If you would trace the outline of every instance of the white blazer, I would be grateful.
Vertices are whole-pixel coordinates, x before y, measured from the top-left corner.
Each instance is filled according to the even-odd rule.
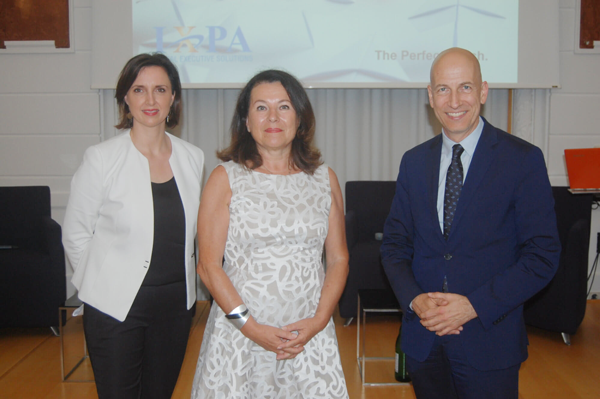
[[[79,292],[79,299],[120,321],[125,319],[148,270],[153,248],[154,214],[149,165],[147,160],[133,144],[129,130],[115,137],[86,149],[82,163],[72,179],[70,196],[63,225],[63,242],[66,255],[74,270],[72,281]],[[167,133],[172,143],[172,154],[169,161],[179,190],[185,214],[186,238],[185,248],[186,264],[187,302],[188,310],[196,301],[194,250],[204,157],[200,149],[174,136]]]

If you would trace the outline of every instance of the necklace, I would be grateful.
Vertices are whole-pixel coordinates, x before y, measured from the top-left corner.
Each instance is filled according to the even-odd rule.
[[[268,174],[275,175],[279,175],[273,172],[265,166],[264,162],[261,166],[268,172],[270,173]],[[284,173],[281,175],[289,175],[290,173],[289,166],[287,172],[288,173]]]

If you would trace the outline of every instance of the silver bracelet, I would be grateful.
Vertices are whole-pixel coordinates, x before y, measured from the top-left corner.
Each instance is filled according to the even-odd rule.
[[[245,325],[250,316],[249,311],[246,306],[247,305],[242,304],[234,309],[230,313],[224,316],[237,328],[240,329]]]

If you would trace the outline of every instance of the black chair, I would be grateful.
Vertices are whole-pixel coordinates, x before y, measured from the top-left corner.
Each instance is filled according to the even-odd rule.
[[[61,239],[61,226],[51,218],[50,193],[49,187],[33,186],[31,187],[0,187],[0,327],[53,327],[54,332],[59,323],[58,308],[66,299],[65,257]]]
[[[543,329],[562,333],[563,341],[570,346],[570,335],[575,334],[584,317],[586,308],[588,260],[591,214],[593,195],[589,194],[572,194],[568,191],[568,187],[552,187],[553,192],[559,237],[562,247],[558,270],[555,276],[545,288],[525,303],[524,310],[524,316],[526,324]]]
[[[380,254],[381,238],[376,236],[377,233],[382,233],[384,224],[389,212],[395,192],[396,181],[348,181],[345,186],[346,204],[346,214],[345,218],[347,242],[350,257],[349,264],[349,273],[347,283],[339,302],[340,315],[347,319],[348,325],[357,313],[357,298],[359,289],[378,289],[393,292],[382,266]]]

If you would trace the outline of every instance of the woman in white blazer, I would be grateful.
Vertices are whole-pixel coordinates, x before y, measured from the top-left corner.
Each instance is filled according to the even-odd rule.
[[[184,357],[196,298],[194,247],[204,157],[200,149],[165,132],[165,128],[178,125],[181,111],[181,85],[176,67],[163,54],[141,54],[128,61],[120,75],[115,95],[120,112],[120,123],[115,127],[128,130],[113,138],[87,149],[82,163],[72,180],[71,191],[63,228],[63,242],[68,259],[74,270],[73,282],[84,305],[84,329],[99,398],[171,398]]]

